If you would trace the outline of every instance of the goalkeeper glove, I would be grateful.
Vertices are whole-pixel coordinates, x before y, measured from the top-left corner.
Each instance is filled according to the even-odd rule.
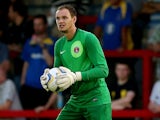
[[[43,88],[47,91],[49,91],[47,84],[49,79],[47,75],[49,73],[49,69],[47,69],[49,68],[45,69],[43,75],[41,75],[40,80],[40,82]]]
[[[82,79],[81,72],[75,72],[77,73],[70,72],[72,71],[65,67],[60,67],[58,68],[62,71],[64,71],[62,72],[66,74],[61,74],[57,75],[56,79],[57,81],[56,82],[59,88],[63,89],[64,90],[68,88],[77,81],[81,81]]]

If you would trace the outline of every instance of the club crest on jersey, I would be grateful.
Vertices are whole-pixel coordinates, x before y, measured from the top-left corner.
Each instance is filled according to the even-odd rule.
[[[74,58],[77,58],[81,56],[83,52],[83,47],[81,42],[80,41],[76,41],[72,44],[71,49],[71,53]]]
[[[79,47],[75,47],[74,50],[75,53],[78,53],[79,51]]]

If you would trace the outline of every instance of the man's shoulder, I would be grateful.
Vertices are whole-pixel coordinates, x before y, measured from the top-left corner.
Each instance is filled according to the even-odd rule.
[[[55,42],[56,47],[57,46],[58,46],[62,44],[63,42],[64,44],[65,38],[64,36],[61,37]]]
[[[155,82],[155,86],[158,88],[160,88],[160,80],[159,80]]]
[[[91,38],[96,36],[91,32],[85,30],[79,29],[78,28],[78,33],[79,35],[87,38],[90,37]]]
[[[24,44],[24,46],[25,46],[29,47],[31,44],[32,37],[31,37],[27,39],[26,40]]]
[[[54,45],[55,41],[56,43],[57,38],[51,35],[47,35],[49,36],[47,37],[42,41],[47,45]]]
[[[78,32],[84,34],[94,34],[90,32],[82,29],[78,28]]]
[[[12,85],[14,86],[14,83],[11,79],[7,79],[5,82],[7,83],[5,84]]]
[[[9,88],[13,90],[14,88],[15,90],[15,85],[13,81],[9,79],[8,79],[4,82],[4,86],[6,86],[3,88]]]

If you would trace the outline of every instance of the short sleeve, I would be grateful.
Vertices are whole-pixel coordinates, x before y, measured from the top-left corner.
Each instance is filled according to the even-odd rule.
[[[122,20],[122,26],[127,26],[131,25],[132,13],[132,8],[130,4],[127,4],[127,10],[126,15]]]
[[[4,92],[3,97],[4,101],[8,100],[13,101],[14,97],[16,94],[16,89],[14,84],[11,80],[7,80],[5,85],[4,88]]]
[[[159,81],[155,83],[152,89],[151,96],[150,97],[150,101],[152,101],[153,103],[153,101],[159,104],[160,104],[160,97],[159,99],[160,95],[160,81]]]

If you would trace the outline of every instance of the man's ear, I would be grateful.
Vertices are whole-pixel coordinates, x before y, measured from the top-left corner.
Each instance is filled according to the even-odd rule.
[[[74,23],[76,23],[77,19],[77,17],[75,15],[73,18]]]

